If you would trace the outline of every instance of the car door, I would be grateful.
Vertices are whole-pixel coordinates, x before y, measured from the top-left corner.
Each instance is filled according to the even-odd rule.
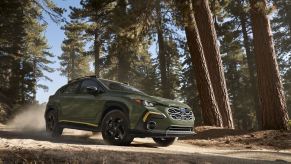
[[[60,112],[60,118],[58,119],[68,121],[72,120],[76,120],[77,115],[74,114],[74,108],[76,105],[75,101],[74,101],[76,96],[77,96],[78,91],[80,86],[80,82],[79,81],[68,84],[65,88],[64,86],[64,88],[60,94],[59,98]]]
[[[92,94],[88,93],[87,88],[88,87],[95,87],[99,89],[97,90],[103,90],[101,86],[99,85],[95,79],[85,79],[87,80],[83,80],[79,91],[77,96],[75,97],[74,101],[75,105],[73,110],[74,114],[78,115],[78,121],[81,122],[93,124],[95,125],[97,122],[96,118],[98,118],[98,115],[102,113],[101,112],[103,108],[105,102],[102,97],[103,97],[103,93],[96,94]]]

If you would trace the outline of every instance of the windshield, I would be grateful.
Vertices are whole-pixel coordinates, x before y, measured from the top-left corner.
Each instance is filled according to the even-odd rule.
[[[108,80],[100,79],[99,79],[101,82],[111,90],[123,91],[128,92],[135,92],[144,94],[143,92],[133,87],[126,84],[121,83]]]

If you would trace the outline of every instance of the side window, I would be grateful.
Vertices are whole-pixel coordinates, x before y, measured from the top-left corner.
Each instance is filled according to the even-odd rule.
[[[62,94],[64,87],[63,87],[59,89],[55,92],[55,95],[59,95]]]
[[[80,91],[80,93],[87,93],[86,88],[88,87],[92,87],[90,86],[100,88],[96,81],[92,80],[84,80],[82,83]]]
[[[65,88],[64,87],[63,94],[69,94],[76,93],[79,86],[80,82],[77,82],[70,84]]]

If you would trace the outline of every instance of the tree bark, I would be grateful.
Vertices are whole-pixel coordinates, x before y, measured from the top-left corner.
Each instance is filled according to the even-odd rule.
[[[247,16],[245,12],[244,10],[243,12],[243,5],[244,1],[238,0],[238,4],[241,11],[239,17],[239,19],[241,26],[243,37],[243,42],[246,53],[247,59],[248,68],[249,72],[250,80],[250,90],[252,93],[253,98],[254,106],[256,110],[256,116],[258,124],[258,127],[261,128],[261,121],[260,123],[261,117],[261,113],[258,102],[259,101],[255,74],[255,70],[254,57],[251,50],[251,46],[250,41],[247,30]]]
[[[229,102],[228,92],[226,86],[226,84],[222,62],[220,54],[219,47],[217,43],[217,38],[215,29],[208,0],[192,0],[193,6],[195,13],[195,20],[196,20],[199,32],[207,65],[211,81],[219,111],[222,117],[223,125],[225,127],[233,129],[234,127],[233,118],[231,108]]]
[[[119,36],[118,41],[120,44],[120,46],[118,46],[118,50],[117,55],[118,63],[117,67],[118,69],[117,73],[118,73],[117,79],[118,77],[118,81],[125,83],[129,83],[130,81],[130,74],[131,64],[129,60],[128,59],[128,55],[130,55],[130,51],[129,53],[128,49],[130,42],[127,41],[127,38],[121,37],[120,38]]]
[[[187,0],[185,4],[186,10],[186,16],[185,29],[187,41],[189,48],[192,62],[196,77],[196,81],[201,105],[204,124],[213,126],[217,126],[222,127],[222,121],[220,113],[217,106],[213,90],[210,79],[206,62],[204,55],[203,49],[200,38],[193,11],[191,0]]]
[[[22,98],[19,92],[22,88],[21,89],[23,82],[24,76],[22,72],[20,64],[21,60],[19,59],[14,60],[14,58],[12,64],[11,78],[9,84],[9,92],[8,97],[12,100],[11,103],[17,103],[22,100]]]
[[[155,8],[156,10],[157,17],[156,26],[158,42],[159,51],[158,54],[159,67],[161,76],[161,84],[162,96],[165,98],[170,98],[170,90],[168,84],[167,73],[165,48],[164,45],[165,47],[163,32],[162,22],[161,7],[160,0],[156,0]]]
[[[117,77],[118,81],[125,83],[129,83],[131,79],[130,80],[131,73],[132,63],[129,56],[131,56],[133,52],[132,51],[130,47],[131,47],[132,41],[127,35],[119,34],[117,34],[115,42],[117,50],[113,53],[117,53],[117,62],[118,60],[117,67]],[[118,14],[117,16],[121,15],[123,16],[128,14],[127,11],[127,1],[125,0],[121,0],[117,1],[117,12],[114,14]],[[123,25],[117,23],[118,27],[123,28],[125,24],[121,24]]]
[[[262,129],[287,129],[288,116],[283,88],[279,73],[279,70],[276,58],[271,29],[269,20],[267,16],[267,11],[266,0],[250,0],[251,6],[251,17],[253,25],[254,49],[255,56],[257,69],[258,85],[258,90],[262,115],[261,114],[262,122]]]
[[[25,104],[28,102],[26,102],[25,87],[25,74],[23,69],[19,71],[22,73],[20,73],[20,77],[18,78],[20,78],[19,85],[21,99],[20,100],[21,104]]]

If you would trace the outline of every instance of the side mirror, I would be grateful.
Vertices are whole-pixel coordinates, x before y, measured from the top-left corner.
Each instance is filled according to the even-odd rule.
[[[94,95],[101,93],[102,93],[102,91],[96,87],[92,86],[88,86],[87,88],[86,86],[87,93]]]

